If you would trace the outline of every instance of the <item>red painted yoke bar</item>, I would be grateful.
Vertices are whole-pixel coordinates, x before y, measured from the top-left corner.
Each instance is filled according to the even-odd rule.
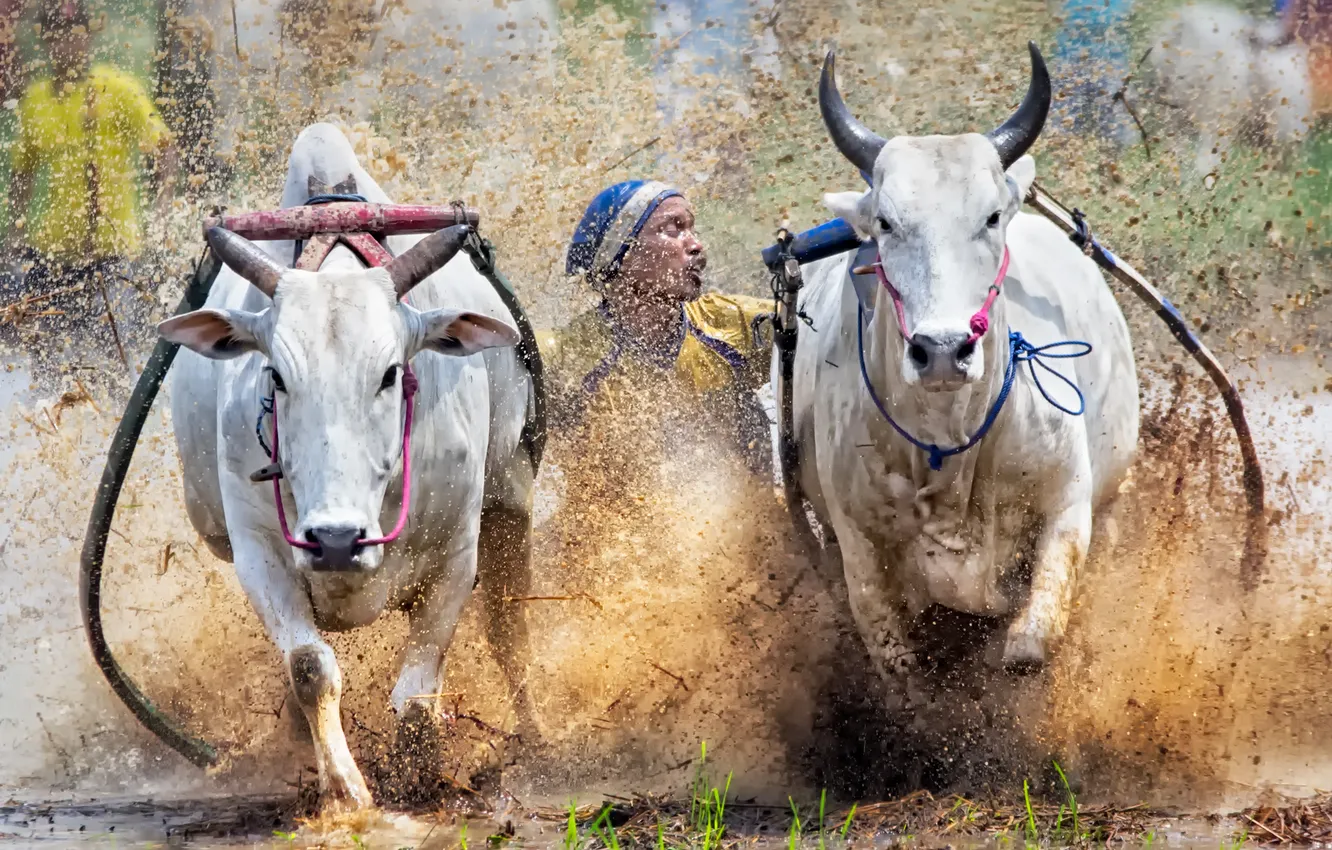
[[[334,202],[322,205],[297,207],[204,218],[203,231],[217,225],[254,241],[306,239],[320,233],[370,233],[386,235],[429,233],[459,224],[457,206],[404,205],[348,202]],[[479,211],[465,207],[464,216],[467,224],[478,226],[480,219]]]

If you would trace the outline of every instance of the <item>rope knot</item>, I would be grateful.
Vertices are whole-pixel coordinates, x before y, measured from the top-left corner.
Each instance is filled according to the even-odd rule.
[[[940,471],[945,454],[943,449],[936,445],[931,444],[925,447],[927,452],[927,462],[932,471]]]
[[[404,398],[409,399],[413,398],[419,388],[419,380],[409,366],[406,366],[403,373],[402,382]]]
[[[973,342],[983,336],[988,331],[989,325],[988,317],[983,313],[978,312],[970,318],[970,327],[973,337]]]

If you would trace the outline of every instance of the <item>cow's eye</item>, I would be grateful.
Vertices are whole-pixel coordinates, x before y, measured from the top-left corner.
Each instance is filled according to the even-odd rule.
[[[399,367],[396,364],[388,368],[383,377],[379,389],[381,392],[395,386]]]
[[[287,392],[284,381],[278,372],[274,369],[270,368],[269,372],[272,380],[275,391],[285,393]]]
[[[882,232],[886,234],[890,234],[894,231],[891,224],[885,217],[880,216],[878,219],[878,224]]]
[[[987,226],[992,229],[997,227],[1000,223],[1001,215],[1001,211],[994,211],[989,217],[986,222]]]

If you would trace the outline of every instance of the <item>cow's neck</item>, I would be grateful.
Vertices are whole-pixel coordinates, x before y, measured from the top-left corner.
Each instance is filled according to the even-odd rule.
[[[865,332],[866,369],[884,406],[899,426],[919,441],[946,449],[966,444],[981,427],[1001,392],[1009,356],[1004,298],[997,299],[990,312],[990,330],[980,341],[985,360],[985,378],[954,392],[928,392],[917,386],[907,386],[902,378],[906,352],[890,297],[882,290]],[[913,490],[912,507],[922,531],[945,547],[958,552],[977,542],[964,530],[976,509],[988,515],[987,505],[972,503],[978,463],[990,453],[984,451],[984,441],[966,451],[943,459],[941,470],[930,469],[928,453],[906,442],[872,407],[870,438],[890,468],[909,478]],[[994,439],[992,430],[985,440]]]

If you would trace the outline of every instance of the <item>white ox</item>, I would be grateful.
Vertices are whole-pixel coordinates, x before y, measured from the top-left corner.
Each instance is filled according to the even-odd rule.
[[[876,665],[884,675],[908,673],[924,660],[913,631],[928,624],[920,616],[934,605],[989,618],[1007,618],[1001,660],[1009,670],[1040,668],[1067,625],[1075,581],[1092,539],[1094,510],[1115,494],[1135,455],[1138,432],[1138,391],[1128,329],[1114,298],[1094,264],[1049,221],[1020,211],[1021,200],[1034,178],[1034,164],[1022,155],[1041,130],[1050,102],[1049,75],[1033,43],[1033,77],[1022,106],[1003,126],[987,135],[879,138],[852,117],[836,88],[830,52],[820,85],[820,104],[833,142],[873,183],[868,191],[825,195],[827,207],[876,244],[886,277],[900,294],[902,322],[888,286],[849,280],[850,256],[832,258],[807,267],[803,306],[814,328],[801,328],[794,372],[794,424],[800,452],[801,484],[819,519],[833,529],[840,547],[853,615]],[[858,303],[863,296],[868,310],[863,327],[865,373],[889,415],[915,439],[944,448],[959,447],[976,434],[1001,393],[1009,356],[1009,327],[1038,345],[1076,338],[1093,344],[1089,356],[1054,362],[1086,395],[1086,415],[1069,416],[1045,401],[1021,363],[1010,394],[985,438],[971,449],[943,459],[938,471],[884,419],[862,377],[858,355]],[[1012,261],[989,315],[990,329],[972,344],[973,321],[1001,267],[1006,245]],[[1076,407],[1075,394],[1046,374],[1044,389],[1066,407]],[[1030,564],[1030,582],[1021,580],[1022,560]]]
[[[203,309],[162,322],[161,335],[186,347],[173,371],[172,410],[190,520],[215,554],[233,563],[245,592],[288,666],[293,692],[312,729],[321,786],[327,799],[357,807],[372,804],[366,784],[349,751],[339,716],[341,676],[335,655],[318,631],[366,626],[389,608],[408,611],[410,634],[391,700],[400,717],[412,702],[417,716],[440,694],[445,654],[481,566],[491,638],[525,722],[527,707],[516,654],[527,641],[519,612],[504,609],[503,592],[523,592],[528,566],[533,467],[520,439],[533,388],[511,345],[519,338],[511,319],[489,284],[459,252],[460,231],[454,227],[427,237],[390,237],[386,242],[397,258],[387,269],[367,269],[345,245],[335,247],[317,273],[290,269],[292,242],[251,243],[219,228],[209,232],[209,243],[226,264]],[[318,123],[301,132],[292,149],[282,207],[298,206],[326,187],[357,191],[375,203],[391,201],[358,164],[350,145],[336,128]],[[283,495],[293,538],[317,546],[313,550],[290,546],[281,532],[271,483],[252,483],[249,475],[270,463],[255,434],[262,399],[275,391],[277,402]],[[394,525],[402,498],[404,370],[409,362],[419,381],[411,443],[412,489],[408,522],[400,539],[385,546],[358,543],[384,534]]]
[[[1262,22],[1237,9],[1216,3],[1188,4],[1171,15],[1154,34],[1149,59],[1156,78],[1156,93],[1166,103],[1179,108],[1189,123],[1197,129],[1195,168],[1203,175],[1215,169],[1235,138],[1289,145],[1303,139],[1314,117],[1306,46],[1297,42],[1280,44],[1281,24],[1277,21]]]

